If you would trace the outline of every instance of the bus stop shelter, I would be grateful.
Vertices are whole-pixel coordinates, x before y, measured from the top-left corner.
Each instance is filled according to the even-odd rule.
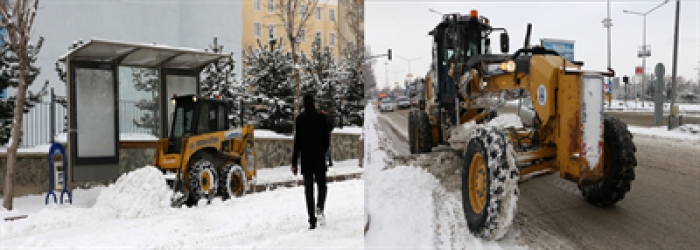
[[[119,67],[124,66],[156,69],[158,78],[158,94],[157,102],[159,117],[159,139],[168,137],[169,122],[168,118],[173,109],[169,99],[174,95],[199,94],[200,84],[199,75],[205,66],[229,55],[207,52],[189,48],[181,48],[149,44],[93,39],[83,44],[58,59],[66,64],[68,130],[67,135],[67,149],[69,182],[82,181],[115,180],[119,174],[120,144],[119,99]]]

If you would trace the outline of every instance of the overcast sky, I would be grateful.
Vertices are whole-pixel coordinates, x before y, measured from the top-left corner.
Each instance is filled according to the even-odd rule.
[[[373,54],[385,53],[388,48],[393,50],[394,58],[388,65],[390,83],[403,79],[408,70],[408,63],[396,56],[401,56],[408,59],[421,58],[410,62],[411,70],[414,76],[424,76],[429,68],[431,57],[432,39],[427,34],[441,19],[441,15],[429,12],[429,8],[444,13],[458,12],[466,14],[473,9],[478,10],[479,14],[490,19],[492,26],[506,28],[510,37],[510,54],[523,45],[527,23],[532,23],[531,44],[539,44],[539,38],[555,38],[575,41],[575,60],[584,62],[586,69],[605,69],[607,65],[607,31],[603,26],[602,21],[607,15],[607,1],[599,0],[580,1],[576,2],[547,0],[543,1],[475,1],[467,0],[455,1],[365,0],[365,29],[366,45],[371,47]],[[642,59],[637,57],[638,46],[642,45],[643,16],[624,14],[623,10],[646,12],[664,1],[662,0],[641,0],[637,1],[611,1],[610,16],[613,21],[612,33],[612,66],[618,76],[634,74],[634,67],[642,65]],[[666,75],[670,77],[672,70],[673,40],[676,1],[669,2],[647,15],[646,40],[651,46],[651,57],[647,58],[646,66],[647,72],[653,72],[656,63],[663,63],[666,68]],[[681,2],[678,62],[678,75],[694,80],[698,78],[698,72],[694,68],[700,68],[700,8],[699,0],[689,0]],[[386,58],[375,60],[374,69],[380,87],[385,84],[385,66]],[[499,36],[491,34],[492,50],[498,54]]]

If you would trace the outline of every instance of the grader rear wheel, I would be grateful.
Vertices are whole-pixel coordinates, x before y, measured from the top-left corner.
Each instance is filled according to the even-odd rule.
[[[242,197],[247,191],[248,186],[246,176],[241,166],[234,164],[229,164],[224,166],[221,172],[220,177],[221,184],[219,186],[219,192],[222,196],[223,200],[226,200],[232,197]]]
[[[414,136],[417,140],[416,149],[417,153],[422,153],[431,152],[432,146],[431,127],[429,117],[425,111],[420,110],[414,112],[414,118],[416,126],[414,126]]]
[[[409,134],[408,133],[409,141],[410,154],[415,154],[417,150],[417,141],[418,143],[417,132],[414,130],[418,127],[415,123],[415,118],[414,111],[413,110],[409,112],[408,122],[408,126]]]
[[[605,177],[601,182],[589,184],[584,186],[579,185],[582,194],[586,199],[590,203],[600,207],[608,207],[612,206],[617,202],[623,199],[626,193],[630,191],[631,185],[631,181],[635,179],[635,174],[634,169],[637,164],[635,155],[636,147],[632,139],[632,135],[625,124],[615,117],[606,117],[604,120],[604,156],[603,161],[605,173]]]
[[[519,173],[515,163],[515,154],[509,139],[503,132],[493,128],[482,128],[475,131],[469,141],[464,157],[462,175],[462,197],[463,209],[470,231],[477,237],[489,240],[499,239],[506,233],[511,224],[515,214],[518,191],[517,184]]]

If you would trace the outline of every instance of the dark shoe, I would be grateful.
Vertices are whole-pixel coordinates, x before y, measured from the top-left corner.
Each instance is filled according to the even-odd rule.
[[[316,218],[311,218],[309,219],[309,223],[310,225],[309,230],[312,230],[316,228],[316,224],[317,220]]]
[[[329,167],[333,166],[333,163],[329,163],[328,165]]]

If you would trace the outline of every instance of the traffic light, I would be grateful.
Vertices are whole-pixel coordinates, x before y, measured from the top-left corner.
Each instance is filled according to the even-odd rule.
[[[629,82],[629,77],[628,76],[624,76],[623,79],[624,84],[628,84]]]
[[[390,49],[388,49],[388,60],[392,60],[392,50]]]

